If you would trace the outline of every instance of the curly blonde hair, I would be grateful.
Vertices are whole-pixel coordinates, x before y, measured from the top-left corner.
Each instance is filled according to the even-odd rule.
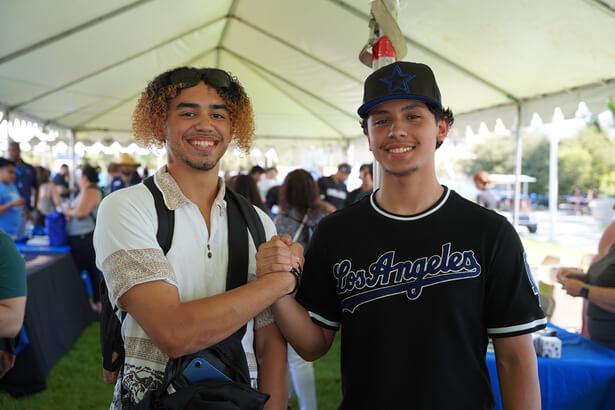
[[[174,84],[170,81],[172,75],[180,70],[195,69],[190,67],[180,67],[161,74],[151,81],[141,95],[132,115],[132,126],[135,139],[138,143],[147,147],[156,147],[161,148],[165,142],[165,124],[168,112],[168,102],[177,96],[183,88],[187,88],[184,83]],[[236,78],[227,73],[231,81],[228,87],[217,86],[210,84],[204,79],[205,84],[215,89],[223,100],[229,112],[232,126],[232,137],[240,149],[247,153],[250,148],[254,132],[254,122],[252,104],[244,89]]]

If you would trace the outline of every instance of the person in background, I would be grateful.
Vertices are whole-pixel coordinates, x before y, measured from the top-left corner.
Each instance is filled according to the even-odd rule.
[[[490,183],[490,179],[489,175],[486,171],[480,170],[475,173],[473,179],[476,187],[479,191],[476,202],[480,205],[488,209],[497,209],[497,200],[493,193],[487,188],[488,184]]]
[[[141,182],[141,178],[136,170],[141,165],[129,154],[125,153],[121,153],[117,162],[119,175],[112,180],[110,192],[114,192],[123,188],[135,185]]]
[[[281,186],[277,185],[269,189],[267,193],[265,199],[265,204],[270,216],[273,218],[279,213],[279,193]]]
[[[279,185],[277,179],[278,174],[278,170],[274,167],[270,167],[265,170],[265,178],[261,178],[257,183],[259,192],[264,202],[266,200],[266,196],[269,190],[273,187]]]
[[[259,194],[256,182],[248,175],[240,174],[231,178],[229,182],[229,188],[233,190],[233,191],[242,195],[252,204],[265,212],[266,212],[265,206]]]
[[[318,186],[310,173],[302,169],[296,169],[287,175],[280,189],[279,196],[281,213],[274,219],[278,235],[287,235],[307,249],[313,231],[318,223],[328,212],[324,209],[320,200]],[[314,372],[312,363],[301,358],[289,344],[288,351],[288,357],[290,376],[292,387],[297,396],[300,410],[315,410],[317,406],[317,399]]]
[[[0,379],[12,368],[15,362],[15,356],[12,351],[10,339],[15,338],[22,327],[25,309],[27,288],[26,281],[25,263],[23,258],[17,250],[11,238],[5,233],[0,230]]]
[[[557,279],[569,296],[584,298],[583,322],[591,339],[615,350],[615,222],[611,222],[603,233],[598,246],[598,252],[588,270],[584,273],[580,268],[566,267],[558,268]]]
[[[351,172],[351,167],[348,163],[343,163],[338,166],[338,170],[335,174],[325,177],[320,178],[318,181],[321,199],[330,204],[331,205],[330,210],[338,210],[344,208],[348,203],[348,191],[345,182]]]
[[[255,182],[258,183],[265,172],[264,168],[260,166],[256,165],[252,167],[248,173],[249,176],[254,179]]]
[[[69,199],[71,191],[70,188],[70,175],[69,166],[66,164],[62,164],[58,173],[55,174],[52,181],[56,186],[59,191],[60,195],[62,199]]]
[[[371,163],[367,163],[361,165],[359,170],[362,183],[360,187],[352,191],[349,195],[349,203],[353,203],[358,201],[365,197],[369,196],[373,190],[373,166]]]
[[[111,194],[112,185],[113,181],[117,178],[121,178],[120,169],[119,165],[115,162],[110,162],[107,167],[107,171],[106,186],[104,192],[107,196],[110,192]]]
[[[45,217],[56,210],[61,205],[62,201],[60,192],[61,187],[50,181],[50,172],[47,168],[41,167],[36,167],[37,171],[37,177],[39,182],[38,199],[36,217],[34,223],[35,226],[45,226]]]
[[[86,165],[81,169],[81,177],[79,181],[80,193],[72,202],[67,203],[63,211],[67,219],[67,232],[72,255],[79,272],[86,270],[92,284],[93,294],[90,298],[90,304],[93,310],[97,312],[101,311],[100,294],[100,273],[96,265],[96,260],[93,242],[93,235],[96,223],[97,210],[101,200],[102,196],[97,184],[99,180],[96,169]]]
[[[4,158],[0,158],[0,229],[7,233],[13,238],[23,235],[23,208],[25,203],[25,199],[21,197],[14,182],[16,178],[16,166],[14,162]]]
[[[16,142],[10,142],[8,148],[8,153],[9,159],[15,163],[16,169],[16,175],[15,184],[21,196],[24,200],[24,220],[33,218],[32,217],[31,213],[33,209],[36,209],[38,189],[38,182],[36,178],[36,172],[34,167],[24,161],[21,156],[20,144]]]

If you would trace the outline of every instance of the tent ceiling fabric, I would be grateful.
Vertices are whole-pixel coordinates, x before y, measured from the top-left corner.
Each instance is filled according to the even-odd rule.
[[[155,0],[88,2],[77,0],[5,0],[0,6],[0,36],[6,40],[0,44],[0,103],[14,113],[20,113],[76,130],[78,137],[130,139],[130,115],[140,92],[156,74],[179,65],[218,66],[236,74],[253,100],[256,116],[257,138],[343,139],[360,136],[356,111],[362,97],[362,80],[372,71],[360,63],[357,57],[368,36],[369,1],[365,0],[180,0]],[[493,121],[500,115],[508,126],[514,126],[517,100],[523,104],[523,122],[528,123],[533,111],[548,119],[557,104],[570,116],[582,98],[592,110],[603,109],[607,96],[615,96],[615,0],[495,0],[442,0],[437,2],[402,0],[398,21],[409,47],[406,59],[431,64],[438,78],[444,101],[458,115],[458,128],[482,120]]]

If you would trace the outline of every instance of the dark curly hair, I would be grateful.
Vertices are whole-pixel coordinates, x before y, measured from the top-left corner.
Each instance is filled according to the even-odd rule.
[[[306,212],[308,210],[316,207],[319,197],[319,190],[316,182],[309,172],[303,169],[296,169],[287,174],[279,193],[280,208],[285,211],[295,208],[302,212]]]
[[[143,92],[134,110],[132,118],[132,126],[134,135],[137,142],[145,146],[163,147],[165,140],[164,126],[167,118],[169,101],[177,96],[183,88],[186,88],[184,84],[172,84],[171,78],[177,71],[195,69],[191,67],[180,67],[165,72],[159,75],[151,81]],[[254,131],[254,122],[252,104],[244,89],[237,79],[227,72],[231,80],[229,87],[221,87],[208,83],[206,78],[202,79],[205,84],[215,89],[222,99],[229,111],[232,127],[232,137],[244,152],[248,152],[251,144]]]

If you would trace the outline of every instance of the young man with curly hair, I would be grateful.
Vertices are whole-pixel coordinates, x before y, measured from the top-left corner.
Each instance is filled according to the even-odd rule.
[[[435,170],[435,151],[445,140],[453,119],[452,111],[442,108],[440,93],[431,69],[423,64],[397,62],[373,72],[365,81],[364,102],[358,111],[370,149],[383,168],[382,187],[369,196],[323,219],[312,237],[307,253],[301,286],[295,298],[285,296],[275,303],[273,309],[278,325],[294,349],[307,360],[315,360],[328,352],[337,330],[341,330],[342,409],[492,409],[494,404],[485,358],[489,336],[493,339],[503,404],[505,409],[540,409],[540,397],[536,358],[530,333],[545,326],[546,320],[538,302],[538,291],[528,270],[522,245],[515,230],[502,216],[464,199],[438,181]],[[287,240],[277,238],[259,247],[257,261],[291,255]]]
[[[300,260],[288,258],[276,269],[287,271],[256,279],[255,248],[252,239],[249,245],[249,283],[229,291],[225,290],[229,254],[227,216],[224,180],[218,176],[220,158],[224,155],[232,139],[245,151],[249,148],[254,129],[251,103],[240,83],[226,72],[215,68],[200,69],[183,67],[163,73],[150,82],[140,98],[132,117],[135,139],[144,145],[166,147],[168,163],[154,175],[154,182],[162,193],[166,207],[174,211],[175,223],[172,245],[165,257],[156,239],[157,219],[153,197],[143,183],[112,193],[102,202],[98,214],[95,241],[98,267],[104,272],[111,303],[127,313],[121,330],[127,356],[117,385],[114,403],[136,404],[149,392],[159,387],[169,359],[200,351],[225,339],[248,323],[242,343],[248,362],[255,372],[258,361],[258,375],[251,371],[254,386],[271,395],[266,409],[287,409],[286,344],[266,307],[294,289],[296,278],[288,270]],[[257,209],[268,239],[275,234],[275,227],[266,214]]]

